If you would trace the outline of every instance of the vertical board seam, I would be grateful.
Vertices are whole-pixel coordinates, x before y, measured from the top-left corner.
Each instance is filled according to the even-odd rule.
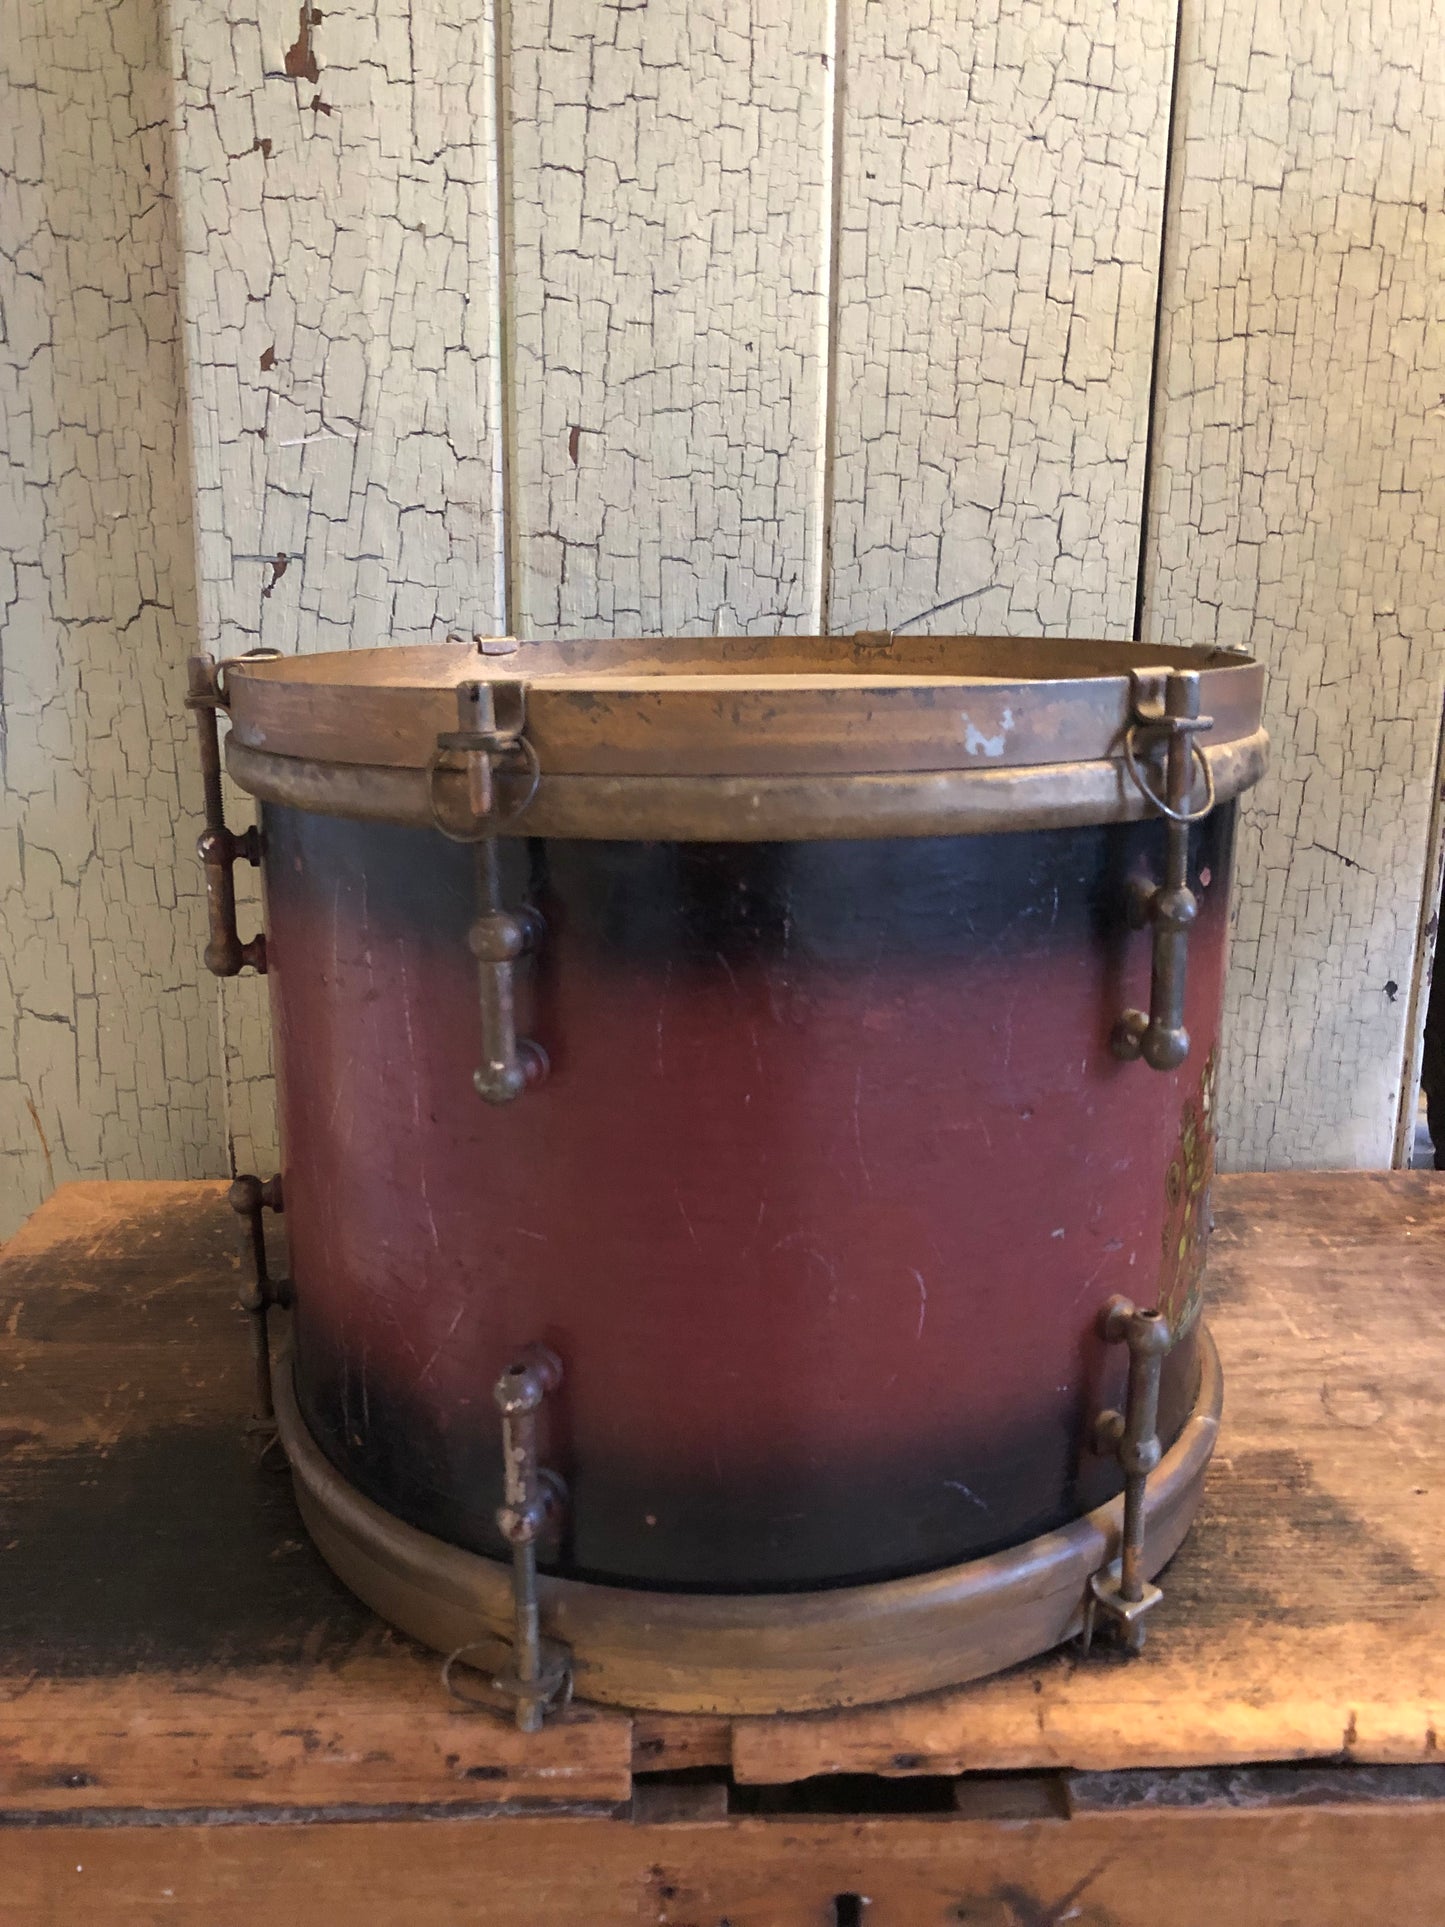
[[[515,506],[515,466],[517,439],[515,400],[512,281],[515,265],[511,257],[510,201],[512,184],[510,94],[510,0],[492,0],[491,23],[493,77],[492,184],[492,347],[493,391],[494,545],[496,580],[494,605],[507,635],[519,634],[521,584]]]
[[[1137,548],[1135,598],[1132,635],[1135,642],[1143,641],[1143,631],[1156,444],[1160,432],[1160,391],[1163,363],[1167,253],[1170,230],[1171,197],[1176,179],[1176,139],[1182,139],[1179,111],[1184,25],[1184,0],[1178,0],[1175,15],[1175,31],[1165,143],[1156,279],[1155,306]]]
[[[231,1082],[231,1070],[225,989],[225,982],[218,979],[215,986],[217,1031],[219,1038],[221,1064],[222,1120],[228,1174],[233,1180],[238,1174],[235,1140],[235,1110]]]
[[[830,634],[833,567],[833,533],[838,397],[838,342],[841,295],[840,257],[843,201],[845,82],[847,35],[846,0],[829,0],[830,74],[828,94],[827,218],[824,223],[826,305],[822,329],[823,341],[821,467],[819,499],[818,578],[814,599],[820,634]]]
[[[1401,1077],[1392,1160],[1394,1168],[1411,1168],[1422,1064],[1424,1032],[1434,960],[1438,952],[1438,929],[1432,934],[1431,921],[1438,920],[1445,870],[1445,810],[1442,806],[1442,780],[1445,776],[1445,712],[1442,712],[1441,730],[1437,738],[1431,805],[1403,1042]]]

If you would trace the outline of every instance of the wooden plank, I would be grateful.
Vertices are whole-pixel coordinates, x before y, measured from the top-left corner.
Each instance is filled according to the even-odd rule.
[[[444,0],[419,11],[395,0],[363,13],[316,11],[293,0],[208,0],[176,16],[177,143],[199,552],[201,645],[225,656],[260,644],[292,651],[496,632],[502,617],[493,61],[491,7]]]
[[[1006,1823],[945,1819],[760,1820],[644,1826],[602,1820],[454,1821],[173,1828],[49,1826],[4,1833],[0,1921],[26,1927],[177,1920],[229,1927],[290,1918],[300,1906],[309,1927],[375,1927],[424,1920],[432,1927],[486,1920],[487,1927],[590,1926],[827,1927],[860,1916],[876,1927],[1040,1927],[1072,1920],[1090,1927],[1193,1927],[1270,1927],[1306,1919],[1314,1927],[1434,1921],[1445,1907],[1445,1810],[1429,1805],[1147,1812]]]
[[[1139,1660],[1065,1652],[962,1691],[855,1714],[736,1723],[732,1756],[739,1779],[788,1781],[824,1772],[935,1773],[990,1768],[1106,1768],[1338,1756],[1367,1761],[1426,1762],[1439,1758],[1445,1729],[1445,1675],[1435,1630],[1445,1577],[1445,1417],[1435,1393],[1445,1352],[1445,1189],[1425,1174],[1243,1177],[1222,1180],[1206,1301],[1225,1372],[1225,1415],[1200,1519],[1162,1581],[1166,1595]]]
[[[244,1424],[250,1390],[244,1331],[237,1313],[239,1228],[222,1185],[132,1184],[63,1186],[7,1247],[0,1268],[0,1408],[4,1414],[0,1485],[6,1521],[0,1631],[0,1805],[38,1813],[96,1807],[495,1802],[534,1798],[616,1802],[628,1796],[632,1747],[631,1720],[582,1708],[535,1745],[492,1715],[464,1711],[446,1696],[437,1659],[389,1632],[330,1578],[305,1540],[281,1465],[261,1462]]]
[[[1171,0],[1122,9],[1091,0],[968,7],[909,0],[900,5],[848,4],[838,227],[829,628],[882,627],[923,619],[989,633],[1132,634],[1175,10]]]
[[[289,1670],[232,1664],[167,1678],[145,1673],[112,1680],[0,1682],[0,1811],[51,1814],[99,1809],[197,1810],[489,1805],[533,1801],[610,1806],[627,1799],[631,1788],[631,1729],[627,1718],[578,1706],[539,1736],[525,1736],[492,1713],[468,1712],[450,1702],[440,1682],[440,1661],[397,1644],[393,1650],[335,1665]]]
[[[193,626],[194,572],[185,444],[185,389],[172,298],[179,267],[172,223],[164,10],[150,0],[121,0],[114,10],[62,14],[34,0],[15,0],[3,13],[4,108],[0,110],[0,246],[4,285],[0,346],[0,1056],[0,1239],[57,1183],[80,1174],[201,1176],[224,1161],[212,996],[196,975],[190,932],[202,911],[183,827],[200,794],[183,717],[172,701]]]
[[[832,40],[826,0],[770,9],[756,0],[655,0],[647,6],[564,11],[539,0],[512,0],[509,17],[509,207],[517,595],[513,624],[527,635],[816,629],[820,580]]]
[[[1445,338],[1434,322],[1445,263],[1445,213],[1422,188],[1445,164],[1445,66],[1431,9],[1402,3],[1372,23],[1345,0],[1303,9],[1274,0],[1207,0],[1186,10],[1180,73],[1180,143],[1172,172],[1145,636],[1250,646],[1273,670],[1266,720],[1275,740],[1275,773],[1248,809],[1241,847],[1222,1110],[1224,1151],[1236,1167],[1388,1165],[1404,1071],[1413,958],[1430,863],[1427,847],[1445,672],[1438,644],[1445,516]]]
[[[1147,1651],[1138,1661],[1063,1653],[967,1690],[845,1716],[734,1722],[609,1715],[530,1754],[502,1722],[446,1708],[433,1659],[392,1634],[336,1584],[304,1537],[284,1474],[259,1465],[243,1424],[248,1392],[244,1335],[233,1313],[237,1230],[220,1186],[80,1185],[61,1190],[0,1261],[0,1502],[0,1737],[20,1810],[102,1804],[100,1793],[53,1784],[66,1771],[95,1775],[111,1805],[151,1787],[156,1805],[233,1802],[238,1763],[259,1768],[244,1798],[272,1808],[371,1802],[392,1778],[403,1801],[459,1798],[447,1755],[498,1769],[506,1797],[593,1798],[623,1773],[731,1764],[739,1783],[788,1782],[822,1774],[1096,1769],[1338,1757],[1409,1764],[1441,1760],[1445,1696],[1437,1623],[1445,1575],[1445,1417],[1435,1392],[1445,1366],[1445,1188],[1425,1173],[1222,1178],[1210,1287],[1226,1378],[1225,1428],[1200,1523],[1169,1571]],[[320,1756],[265,1748],[293,1728],[332,1733]],[[373,1727],[394,1767],[367,1766],[365,1733]],[[172,1734],[179,1715],[196,1735],[177,1759]]]

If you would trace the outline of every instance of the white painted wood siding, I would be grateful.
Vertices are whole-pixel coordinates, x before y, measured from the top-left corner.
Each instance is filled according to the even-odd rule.
[[[901,625],[991,633],[1130,636],[1134,619],[1173,47],[1174,0],[1146,0],[1120,9],[1097,0],[987,0],[975,7],[929,0],[848,0],[841,147],[829,626],[836,630]]]
[[[1251,646],[1269,661],[1274,771],[1244,813],[1222,1089],[1223,1146],[1235,1167],[1387,1165],[1391,1158],[1417,934],[1430,871],[1427,849],[1445,667],[1445,293],[1445,41],[1433,11],[1402,0],[1367,8],[1337,0],[1300,8],[1278,0],[1203,0],[1188,7],[1165,285],[1165,322],[1151,522],[1146,635]]]
[[[820,604],[834,28],[826,0],[654,0],[644,6],[558,8],[547,0],[514,0],[509,11],[509,252],[515,454],[512,502],[518,570],[515,625],[531,635],[817,630]]]
[[[195,618],[176,286],[177,261],[167,135],[170,113],[162,17],[153,0],[121,0],[109,8],[0,0],[0,620],[0,1237],[7,1235],[56,1183],[75,1176],[190,1177],[224,1168],[213,988],[196,969],[200,882],[191,855],[199,793],[187,722],[176,701]]]
[[[175,11],[178,176],[182,211],[203,645],[225,655],[260,645],[296,652],[495,631],[502,618],[492,33],[489,7],[466,0],[382,0],[373,9],[297,6],[293,0],[198,0]]]
[[[22,83],[0,106],[0,248],[10,258],[0,355],[8,550],[0,562],[0,684],[9,730],[0,831],[0,900],[26,945],[4,956],[14,1020],[0,1024],[1,1225],[65,1172],[178,1171],[276,1162],[263,985],[227,985],[217,1048],[191,854],[196,795],[177,701],[186,647],[316,649],[520,628],[537,634],[918,626],[1129,635],[1143,567],[1145,637],[1252,643],[1269,657],[1276,774],[1245,814],[1223,1121],[1229,1163],[1385,1163],[1407,1058],[1440,714],[1445,387],[1442,38],[1422,0],[1288,9],[1278,0],[1190,0],[1180,49],[1147,529],[1144,498],[1175,27],[1171,0],[981,0],[664,0],[584,10],[529,0],[379,0],[371,10],[213,0],[174,10],[168,39],[146,0],[101,13],[0,0],[6,55]],[[178,439],[175,254],[166,225],[166,119],[173,118],[194,492]],[[193,615],[186,511],[193,498],[199,585]]]

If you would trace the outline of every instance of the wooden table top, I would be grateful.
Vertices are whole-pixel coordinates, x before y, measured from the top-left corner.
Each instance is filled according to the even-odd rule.
[[[283,1468],[248,1435],[247,1333],[233,1306],[240,1280],[238,1229],[221,1184],[75,1184],[60,1190],[0,1254],[0,1813],[28,1817],[140,1808],[324,1813],[476,1813],[519,1802],[593,1811],[628,1798],[634,1770],[729,1764],[737,1783],[788,1782],[827,1772],[944,1776],[968,1770],[1148,1768],[1309,1759],[1445,1763],[1445,1666],[1438,1637],[1445,1564],[1445,1183],[1430,1173],[1249,1176],[1221,1179],[1208,1295],[1227,1382],[1224,1428],[1199,1523],[1169,1572],[1143,1657],[1059,1652],[993,1680],[888,1708],[762,1721],[643,1716],[579,1707],[535,1738],[448,1702],[434,1657],[391,1632],[342,1590],[304,1538]]]

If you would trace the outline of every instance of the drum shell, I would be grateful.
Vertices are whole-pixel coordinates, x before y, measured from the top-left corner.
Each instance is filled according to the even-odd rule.
[[[1176,1433],[1196,1386],[1194,1336],[1212,1164],[1209,1090],[1222,985],[1233,811],[1223,808],[1192,834],[1191,874],[1201,911],[1190,940],[1189,1060],[1167,1076],[1114,1059],[1108,1039],[1123,1008],[1148,1002],[1149,938],[1129,926],[1130,879],[1162,875],[1161,824],[859,842],[708,844],[508,840],[502,847],[508,901],[538,905],[547,935],[521,973],[522,1024],[550,1053],[551,1076],[510,1106],[485,1106],[471,1088],[482,1040],[467,929],[475,910],[471,852],[428,832],[267,808],[264,817],[268,938],[296,1309],[295,1370],[301,1410],[331,1460],[369,1496],[430,1533],[499,1557],[500,1435],[490,1385],[519,1346],[541,1339],[563,1359],[564,1382],[543,1420],[543,1453],[570,1488],[557,1570],[626,1584],[717,1589],[803,1588],[929,1569],[1016,1543],[1075,1516],[1119,1488],[1114,1467],[1091,1450],[1093,1414],[1122,1395],[1122,1357],[1097,1338],[1098,1311],[1114,1292],[1167,1305],[1178,1335],[1165,1367],[1161,1430]]]

